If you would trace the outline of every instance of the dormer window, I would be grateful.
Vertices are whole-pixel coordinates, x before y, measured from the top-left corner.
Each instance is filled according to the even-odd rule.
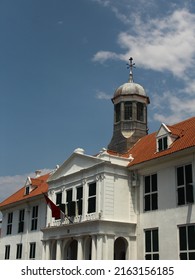
[[[30,194],[32,185],[32,182],[30,177],[28,177],[25,184],[25,195],[26,195]]]
[[[168,140],[166,135],[165,137],[163,137],[159,139],[158,140],[158,150],[159,152],[163,150],[166,150],[168,147]]]
[[[25,193],[27,196],[30,192],[30,186],[28,186],[30,185],[26,186]]]
[[[170,129],[163,123],[162,123],[160,128],[157,133],[156,138],[156,151],[159,152],[163,151],[169,148],[173,143],[179,136],[180,135],[177,135],[171,131],[171,126]]]

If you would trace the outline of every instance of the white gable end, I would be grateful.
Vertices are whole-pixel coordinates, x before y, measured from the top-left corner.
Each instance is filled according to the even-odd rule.
[[[168,128],[164,123],[162,123],[160,129],[159,128],[158,132],[156,136],[157,138],[160,137],[170,134],[171,132]]]
[[[94,166],[104,161],[95,157],[90,156],[77,153],[73,153],[53,174],[49,179],[48,182],[59,178],[64,177],[69,175],[80,171]]]

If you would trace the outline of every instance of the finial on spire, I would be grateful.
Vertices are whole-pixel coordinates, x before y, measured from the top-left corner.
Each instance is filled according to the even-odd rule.
[[[132,83],[133,81],[133,68],[135,68],[135,63],[131,62],[133,61],[133,59],[131,56],[129,59],[129,63],[127,63],[127,69],[130,69],[129,78],[128,82]]]

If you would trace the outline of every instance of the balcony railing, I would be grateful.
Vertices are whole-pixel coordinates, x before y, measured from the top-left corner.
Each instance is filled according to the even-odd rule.
[[[72,217],[68,217],[68,218],[66,217],[62,219],[56,220],[53,219],[51,224],[48,224],[48,228],[50,226],[58,226],[71,224],[80,223],[86,221],[90,221],[95,220],[100,218],[100,216],[96,213],[89,213],[91,214],[87,214],[84,216],[85,215],[80,215]]]

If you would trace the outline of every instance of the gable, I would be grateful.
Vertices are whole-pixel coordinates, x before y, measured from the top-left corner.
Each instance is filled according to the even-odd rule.
[[[59,178],[64,177],[69,175],[80,171],[94,166],[104,161],[98,158],[82,154],[78,153],[73,153],[51,176],[48,181],[51,181],[56,180]]]
[[[171,132],[168,128],[164,123],[162,123],[159,130],[158,131],[156,136],[157,138],[160,137],[167,135]]]

